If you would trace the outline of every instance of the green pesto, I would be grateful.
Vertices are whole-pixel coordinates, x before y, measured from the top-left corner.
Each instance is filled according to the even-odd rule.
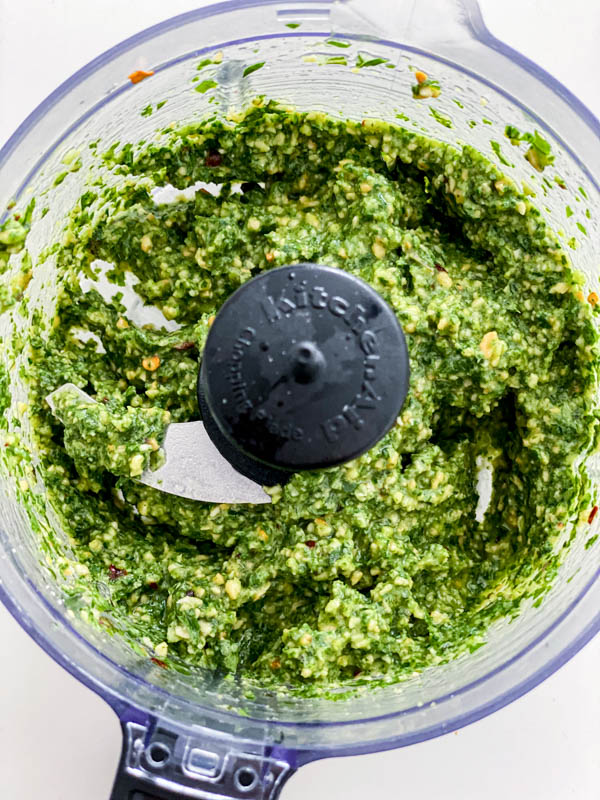
[[[52,325],[34,324],[30,330],[29,407],[46,493],[70,538],[73,555],[62,558],[69,592],[87,619],[109,626],[170,667],[197,666],[307,693],[364,681],[393,681],[479,647],[492,620],[517,613],[524,597],[541,596],[553,579],[570,521],[576,523],[588,498],[588,480],[577,458],[594,446],[596,435],[597,336],[578,275],[530,199],[472,147],[454,147],[380,120],[338,121],[319,113],[304,114],[260,101],[228,123],[213,119],[166,132],[152,143],[119,145],[102,157],[119,181],[81,198],[56,249],[59,284]],[[164,423],[163,411],[174,421],[198,419],[194,381],[211,318],[236,287],[262,270],[299,261],[313,261],[346,270],[367,280],[393,307],[406,333],[411,361],[411,389],[396,426],[370,452],[339,468],[295,475],[286,486],[272,489],[273,504],[258,507],[196,503],[152,490],[127,476],[127,456]],[[109,279],[120,285],[133,272],[139,296],[182,327],[171,332],[126,321],[119,295],[106,302],[97,291],[82,292],[80,278],[94,273],[94,259],[110,262]],[[65,426],[49,412],[44,396],[69,380],[108,405],[95,412],[75,406]],[[204,191],[160,205],[151,197],[152,186],[190,187],[198,180],[220,184],[218,196]],[[494,466],[493,495],[482,522],[478,521],[476,479],[481,457]],[[107,451],[112,445],[126,449],[116,462]],[[156,356],[160,365],[150,371],[143,365]]]
[[[73,461],[78,474],[94,483],[94,477],[106,470],[116,476],[139,477],[145,469],[159,466],[160,445],[170,418],[169,412],[157,407],[118,407],[108,398],[102,398],[102,402],[86,401],[74,390],[64,389],[54,398],[54,413],[64,426],[64,448]]]

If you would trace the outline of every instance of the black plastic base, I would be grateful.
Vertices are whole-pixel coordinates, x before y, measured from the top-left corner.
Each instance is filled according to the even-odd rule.
[[[263,486],[284,485],[289,481],[293,473],[270,467],[257,460],[253,459],[246,455],[238,448],[232,445],[222,433],[211,414],[206,401],[203,386],[203,368],[201,368],[198,375],[197,392],[199,407],[203,423],[210,438],[221,454],[239,473]]]

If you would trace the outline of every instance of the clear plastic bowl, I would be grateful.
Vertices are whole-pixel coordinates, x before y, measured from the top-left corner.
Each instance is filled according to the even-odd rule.
[[[504,170],[530,183],[555,228],[580,241],[572,256],[592,287],[598,283],[597,255],[600,165],[600,124],[572,94],[539,68],[489,35],[474,1],[360,2],[252,0],[219,4],[185,14],[144,31],[102,54],[57,89],[19,128],[0,153],[0,208],[14,197],[25,205],[30,192],[37,194],[50,183],[65,152],[99,138],[106,144],[140,139],[172,121],[194,120],[209,110],[221,113],[262,93],[302,108],[353,118],[376,117],[393,121],[404,112],[426,133],[451,142],[467,141],[496,159],[489,140],[497,140],[515,165]],[[0,498],[0,597],[34,639],[65,668],[111,704],[122,721],[125,745],[112,799],[195,797],[275,797],[286,779],[299,765],[324,756],[362,753],[411,744],[461,727],[507,704],[550,675],[600,629],[600,540],[588,545],[600,521],[581,525],[552,590],[538,607],[528,603],[515,621],[495,624],[484,647],[449,664],[431,669],[401,684],[342,701],[277,697],[265,691],[248,700],[237,685],[198,673],[185,675],[159,668],[116,639],[88,627],[65,609],[62,593],[46,567],[27,519],[16,502],[12,482],[5,480]],[[503,135],[506,122],[525,129],[537,128],[552,144],[556,168],[532,178],[530,165],[512,151]],[[49,239],[81,190],[84,168],[52,190],[50,214],[35,223],[28,243],[33,256]],[[222,50],[225,57],[219,71],[218,105],[192,89],[196,66],[202,54]],[[452,119],[452,128],[444,127],[430,113],[431,102],[411,100],[412,64],[439,79],[444,91],[433,107]],[[395,70],[381,65],[353,72],[343,65],[317,63],[340,52],[353,64],[358,54],[389,59]],[[126,76],[139,67],[154,70],[152,78],[133,86]],[[335,51],[323,42],[332,35],[344,35],[351,47]],[[148,118],[139,115],[148,102],[168,99],[168,103]],[[244,66],[263,61],[266,66],[243,78]],[[551,178],[556,172],[567,182],[564,191]],[[599,475],[596,461],[590,465],[593,476]],[[565,206],[576,212],[567,219]]]

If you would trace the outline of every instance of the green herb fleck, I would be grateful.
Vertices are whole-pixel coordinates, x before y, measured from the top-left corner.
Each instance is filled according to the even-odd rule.
[[[336,47],[341,48],[346,48],[350,47],[350,43],[332,39],[330,39],[325,42],[325,44]]]
[[[522,141],[528,142],[530,146],[524,156],[529,162],[538,172],[542,172],[546,166],[548,166],[554,162],[554,157],[551,153],[551,146],[549,142],[541,136],[541,135],[536,129],[533,134],[529,132],[521,132],[514,126],[508,124],[505,128],[505,134],[512,144],[516,146]]]
[[[146,117],[152,115],[153,111],[152,105],[148,104],[140,113],[140,115]]]
[[[213,60],[210,58],[206,58],[201,61],[197,64],[196,70],[201,70],[207,66],[213,64]]]
[[[244,72],[243,73],[243,77],[247,77],[247,76],[260,69],[264,66],[265,62],[259,62],[245,68]]]
[[[210,90],[214,88],[218,85],[216,81],[209,79],[207,79],[198,84],[199,85],[195,87],[195,91],[203,94]]]
[[[565,210],[567,218],[571,217],[574,213],[571,207],[567,205]]]
[[[347,60],[345,56],[339,55],[341,56],[332,56],[327,58],[325,63],[330,64],[336,64],[347,65]]]
[[[499,160],[503,165],[513,167],[515,166],[505,158],[501,150],[500,143],[494,140],[490,140],[490,144],[494,152],[497,156]]]
[[[479,642],[469,646],[469,653],[473,653],[482,647],[485,643],[486,642]]]
[[[165,100],[158,102],[156,105],[156,110],[158,110],[164,106],[167,102],[167,100]]]
[[[591,548],[597,540],[598,538],[598,534],[596,534],[588,539],[585,544],[584,546],[586,550]]]
[[[578,190],[585,199],[589,199],[585,190],[581,185],[580,187],[579,185]]]
[[[357,55],[356,68],[362,68],[376,66],[388,62],[388,58],[375,57],[377,58],[365,59],[360,53]]]
[[[397,114],[396,113],[396,118],[406,121],[410,121],[410,118],[405,114],[401,112]]]
[[[434,107],[430,107],[430,113],[433,118],[440,124],[448,128],[452,128],[453,126],[452,120],[449,117],[435,109]]]
[[[583,224],[581,222],[577,221],[576,224],[577,228],[585,235],[587,235],[587,230]]]
[[[286,23],[286,27],[287,27],[290,29],[298,29],[296,28],[300,27],[301,23],[297,23],[291,22],[290,23]]]
[[[454,102],[458,107],[462,109],[464,108],[464,104],[459,100],[455,98],[452,98],[452,102]]]
[[[487,118],[483,117],[482,118],[482,123],[488,125],[492,125],[493,123],[492,121]]]
[[[591,219],[591,213],[589,208],[586,208],[584,213],[585,213],[586,218]]]
[[[467,124],[468,124],[470,128],[472,128],[476,127],[477,123],[475,120],[471,119],[470,121],[469,119]]]
[[[559,175],[555,175],[554,178],[555,183],[562,189],[565,190],[567,189],[567,185],[563,178]]]

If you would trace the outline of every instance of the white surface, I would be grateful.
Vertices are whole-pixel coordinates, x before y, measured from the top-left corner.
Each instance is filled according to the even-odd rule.
[[[282,793],[282,800],[378,800],[417,798],[421,800],[570,800],[595,800],[600,794],[600,643],[599,636],[568,664],[529,694],[495,714],[456,733],[401,750],[346,759],[332,759],[310,764],[295,775]],[[107,800],[120,749],[120,734],[116,718],[105,704],[61,669],[35,645],[1,607],[0,628],[3,656],[0,666],[0,800]],[[63,79],[103,50],[141,28],[200,4],[187,0],[38,0],[0,0],[0,144],[32,109]],[[493,32],[555,74],[600,115],[598,76],[600,72],[600,6],[588,0],[481,0],[488,23]]]

